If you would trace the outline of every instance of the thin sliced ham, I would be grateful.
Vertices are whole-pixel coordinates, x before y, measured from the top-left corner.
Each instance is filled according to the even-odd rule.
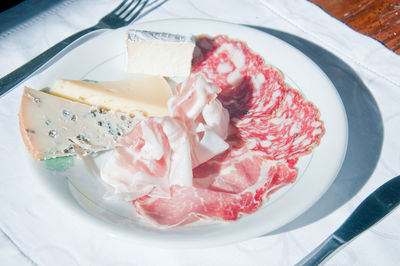
[[[245,214],[250,214],[260,208],[265,200],[273,189],[288,183],[292,183],[297,175],[297,170],[288,168],[287,164],[283,163],[271,162],[264,161],[262,166],[263,172],[253,171],[251,179],[258,180],[240,193],[233,193],[221,191],[218,189],[213,189],[195,186],[191,187],[171,186],[171,198],[158,198],[145,196],[134,201],[137,212],[150,222],[159,226],[166,227],[174,226],[187,223],[188,221],[193,222],[199,219],[215,221],[220,220],[231,221],[236,220]],[[229,183],[235,183],[242,182],[240,174],[231,172],[234,178],[224,179]],[[231,167],[230,163],[227,161],[221,164],[222,169],[216,169],[210,174],[216,177],[218,172],[223,172],[226,167]],[[259,159],[253,158],[257,161]]]
[[[207,83],[200,73],[191,76],[181,85],[175,96],[170,99],[168,104],[172,117],[165,117],[159,118],[155,117],[147,118],[135,125],[131,132],[125,135],[114,150],[110,158],[101,169],[101,179],[109,186],[105,197],[127,201],[134,200],[145,195],[150,195],[154,197],[171,197],[170,187],[175,185],[191,187],[193,182],[193,168],[207,161],[216,155],[228,149],[229,145],[224,140],[227,135],[229,120],[228,112],[217,99],[217,94],[220,89]]]
[[[176,88],[176,93],[168,103],[171,114],[169,118],[149,118],[139,123],[133,131],[124,137],[110,160],[103,169],[102,177],[113,189],[111,195],[127,195],[124,200],[131,200],[138,214],[150,222],[161,227],[168,227],[190,223],[200,219],[211,221],[233,221],[260,208],[270,194],[283,186],[294,182],[297,176],[296,164],[300,156],[312,150],[319,142],[324,133],[323,122],[319,120],[318,109],[285,83],[282,74],[270,66],[266,65],[261,57],[255,54],[242,42],[219,35],[212,39],[203,36],[198,39],[192,66],[193,74]]]
[[[185,130],[185,125],[180,121],[169,117],[157,118],[152,117],[138,123],[134,127],[128,134],[124,136],[119,144],[114,150],[111,157],[106,163],[101,170],[101,176],[103,181],[108,184],[109,190],[105,196],[111,199],[117,199],[128,201],[141,197],[150,193],[155,196],[165,197],[169,197],[170,193],[169,187],[175,184],[183,186],[192,186],[191,148],[188,135]]]
[[[191,76],[182,83],[177,86],[176,93],[168,102],[168,106],[172,115],[175,119],[183,121],[187,128],[187,130],[192,136],[192,160],[193,168],[202,163],[210,159],[214,156],[226,150],[229,146],[223,141],[227,136],[229,121],[229,113],[222,105],[217,96],[221,89],[207,82],[201,74],[197,74]]]
[[[301,155],[308,152],[317,145],[324,132],[323,123],[319,119],[319,112],[312,104],[304,100],[300,93],[290,88],[283,80],[283,75],[275,69],[265,64],[261,57],[253,53],[243,42],[231,40],[224,36],[217,36],[212,39],[205,37],[198,38],[196,56],[193,61],[193,72],[203,74],[208,82],[218,85],[222,89],[217,98],[228,111],[231,118],[230,134],[226,141],[231,145],[229,149],[193,169],[193,187],[171,186],[171,198],[161,198],[145,196],[133,201],[138,213],[150,221],[160,226],[168,227],[195,221],[199,219],[208,220],[235,220],[258,209],[270,194],[286,184],[293,183],[298,175],[294,166]]]

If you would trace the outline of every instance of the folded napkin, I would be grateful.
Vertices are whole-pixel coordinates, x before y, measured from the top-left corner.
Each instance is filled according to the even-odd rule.
[[[24,157],[25,148],[19,135],[17,116],[22,87],[17,88],[0,99],[0,163],[1,167],[0,188],[0,255],[3,265],[214,265],[292,265],[304,256],[335,230],[363,199],[382,183],[400,173],[400,141],[398,134],[400,127],[400,57],[376,41],[356,32],[327,14],[315,5],[306,1],[285,0],[199,1],[170,0],[137,22],[176,18],[197,18],[218,20],[267,28],[267,32],[288,40],[305,53],[322,52],[314,43],[331,53],[314,55],[341,87],[341,93],[348,114],[358,114],[350,117],[350,134],[348,156],[338,177],[330,189],[318,203],[296,220],[272,233],[258,238],[215,248],[186,250],[153,248],[135,244],[116,238],[111,234],[100,233],[94,228],[82,225],[65,209],[61,209],[41,187],[28,167]],[[75,1],[26,0],[19,5],[0,14],[0,77],[6,74],[69,35],[94,24],[105,14],[119,4],[119,0]],[[400,259],[400,229],[400,211],[398,208],[385,219],[343,249],[329,261],[327,265],[396,265]],[[307,46],[304,41],[288,37],[285,32],[313,42]],[[384,129],[384,141],[382,145],[382,132],[379,123],[382,118]],[[360,155],[362,149],[369,152]],[[349,80],[345,84],[339,80]],[[360,125],[370,126],[360,129]]]

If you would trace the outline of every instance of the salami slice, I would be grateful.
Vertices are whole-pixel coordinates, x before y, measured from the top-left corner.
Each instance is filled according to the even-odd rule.
[[[264,152],[268,159],[273,160],[292,159],[310,151],[319,144],[320,139],[324,132],[323,124],[319,119],[319,112],[310,102],[306,102],[298,91],[292,89],[288,89],[282,102],[278,109],[272,115],[263,117],[264,116],[253,117],[249,122],[244,119],[236,124],[242,137],[249,145],[251,149]],[[240,122],[247,121],[244,123]]]
[[[219,98],[224,105],[230,112],[231,118],[237,119],[248,113],[254,116],[270,114],[278,106],[284,95],[287,85],[283,82],[283,78],[280,72],[264,64],[261,57],[252,53],[243,42],[230,40],[223,36],[218,36],[211,40],[204,37],[199,38],[198,44],[200,47],[201,52],[195,61],[194,72],[201,72],[206,77],[208,81],[222,88]]]
[[[200,48],[202,61],[198,60],[194,71],[203,73],[208,80],[221,86],[222,90],[218,97],[224,106],[230,112],[231,121],[238,129],[240,135],[250,149],[264,153],[268,160],[291,160],[312,150],[319,142],[324,133],[323,122],[319,120],[319,110],[311,103],[306,101],[299,92],[291,88],[284,82],[282,73],[270,66],[266,65],[260,56],[253,54],[245,44],[238,41],[234,41],[222,36],[218,36],[206,41],[204,36],[198,42],[207,48]],[[234,82],[229,82],[232,74],[239,77]],[[235,64],[239,57],[246,65]]]
[[[230,40],[223,36],[218,36],[210,42],[207,42],[207,46],[201,50],[203,55],[202,56],[204,60],[194,69],[194,72],[201,72],[204,74],[208,81],[224,90],[234,87],[242,83],[243,79],[246,75],[247,67],[250,62],[251,58],[246,47],[242,42]],[[201,40],[197,42],[204,46]]]
[[[193,186],[184,186],[177,184],[170,185],[168,198],[149,194],[133,200],[133,204],[140,215],[151,222],[163,227],[181,225],[201,219],[206,220],[235,220],[260,208],[269,195],[283,186],[294,182],[297,176],[295,165],[300,156],[312,150],[319,143],[324,132],[323,123],[319,118],[319,111],[313,104],[305,100],[299,92],[291,88],[285,83],[282,73],[270,66],[266,65],[261,57],[253,53],[243,42],[230,39],[224,36],[218,36],[212,39],[203,36],[198,38],[192,70],[195,74],[200,73],[209,82],[221,88],[217,98],[228,111],[230,116],[229,134],[226,140],[230,148],[211,158],[193,169]],[[186,105],[178,104],[173,113],[180,114],[191,113],[191,109],[196,105],[196,97],[175,98],[177,104],[184,98]],[[189,82],[177,86],[177,94],[183,93]],[[193,90],[193,96],[198,94]]]

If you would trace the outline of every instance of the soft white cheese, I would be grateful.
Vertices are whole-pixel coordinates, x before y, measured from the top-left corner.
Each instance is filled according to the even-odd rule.
[[[195,37],[188,35],[181,35],[166,33],[155,32],[136,30],[128,30],[127,49],[127,72],[154,75],[158,75],[176,77],[188,76],[191,71],[191,65],[195,44]]]

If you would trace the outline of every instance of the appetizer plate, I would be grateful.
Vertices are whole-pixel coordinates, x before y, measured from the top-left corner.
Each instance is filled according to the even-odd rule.
[[[114,202],[104,199],[104,187],[99,177],[99,169],[110,152],[83,158],[66,157],[43,161],[34,161],[28,158],[45,190],[85,226],[96,227],[99,231],[140,243],[154,246],[187,248],[206,247],[231,243],[263,235],[286,224],[301,214],[318,201],[335,179],[344,158],[347,144],[347,120],[342,102],[334,86],[316,64],[292,46],[268,34],[244,26],[207,20],[179,19],[148,22],[106,32],[84,43],[67,54],[53,65],[30,81],[26,85],[36,89],[40,89],[51,86],[56,78],[100,80],[99,81],[128,79],[136,76],[125,72],[125,49],[126,31],[130,28],[169,32],[181,34],[206,34],[212,36],[223,34],[231,38],[245,41],[252,50],[263,57],[267,63],[282,71],[288,83],[303,94],[306,99],[314,103],[320,111],[321,117],[325,124],[326,132],[320,144],[311,154],[301,157],[298,164],[299,174],[296,182],[274,193],[261,209],[234,222],[198,223],[166,229],[159,229],[144,223],[136,217],[133,206],[129,203]]]

